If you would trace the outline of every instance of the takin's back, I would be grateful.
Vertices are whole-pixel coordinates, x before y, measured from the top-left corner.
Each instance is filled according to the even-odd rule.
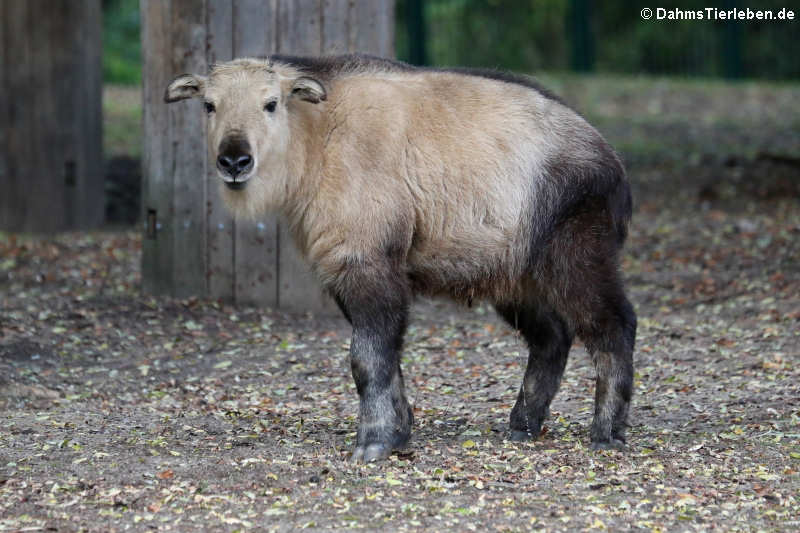
[[[347,56],[336,61],[305,60],[305,65],[295,58],[272,58],[324,80],[328,99],[314,123],[317,151],[311,150],[306,168],[318,169],[312,204],[306,212],[304,239],[307,252],[324,280],[336,275],[344,261],[365,257],[378,250],[394,250],[406,261],[409,275],[425,293],[445,292],[462,299],[504,292],[531,268],[533,255],[551,236],[556,226],[590,198],[608,197],[610,221],[622,235],[631,207],[621,163],[601,135],[576,113],[526,79],[497,73],[419,69],[388,60]]]

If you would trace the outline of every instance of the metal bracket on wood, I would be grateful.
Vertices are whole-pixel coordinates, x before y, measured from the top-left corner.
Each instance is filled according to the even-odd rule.
[[[149,207],[147,211],[146,230],[146,238],[151,239],[156,239],[157,231],[158,227],[157,216],[157,211]]]

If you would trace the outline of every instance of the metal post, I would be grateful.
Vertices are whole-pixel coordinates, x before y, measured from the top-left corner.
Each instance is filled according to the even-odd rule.
[[[572,68],[576,71],[583,72],[588,72],[593,70],[594,64],[594,42],[591,30],[591,2],[588,0],[571,0],[568,15],[568,27],[570,31],[571,61]]]
[[[409,62],[416,65],[427,65],[426,21],[424,0],[408,0],[407,5],[407,27],[409,46]]]
[[[731,79],[737,79],[743,77],[742,50],[742,22],[734,19],[732,20],[726,20],[723,29],[723,44],[722,48],[723,58],[723,72],[725,77]],[[725,0],[724,5],[725,10],[733,9],[738,7],[738,0]]]

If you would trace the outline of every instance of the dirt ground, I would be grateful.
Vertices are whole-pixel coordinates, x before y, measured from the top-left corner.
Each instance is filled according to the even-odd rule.
[[[507,441],[507,423],[526,362],[523,343],[483,305],[463,309],[441,301],[416,303],[402,362],[416,421],[411,449],[381,464],[353,465],[348,462],[356,431],[357,398],[348,365],[349,329],[344,319],[288,316],[272,310],[229,306],[211,301],[158,299],[139,292],[140,236],[131,230],[38,238],[0,233],[0,531],[229,531],[243,530],[531,531],[618,530],[671,531],[795,531],[800,529],[800,198],[797,160],[768,156],[632,168],[637,208],[622,267],[639,316],[635,389],[627,453],[588,451],[595,377],[586,351],[576,343],[543,437],[529,444]]]

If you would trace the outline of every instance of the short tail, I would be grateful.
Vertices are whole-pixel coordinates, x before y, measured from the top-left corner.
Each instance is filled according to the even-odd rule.
[[[609,210],[612,218],[612,222],[617,234],[619,246],[621,246],[627,237],[629,224],[631,220],[633,205],[630,185],[622,169],[622,174],[616,186],[609,196],[608,201]]]

